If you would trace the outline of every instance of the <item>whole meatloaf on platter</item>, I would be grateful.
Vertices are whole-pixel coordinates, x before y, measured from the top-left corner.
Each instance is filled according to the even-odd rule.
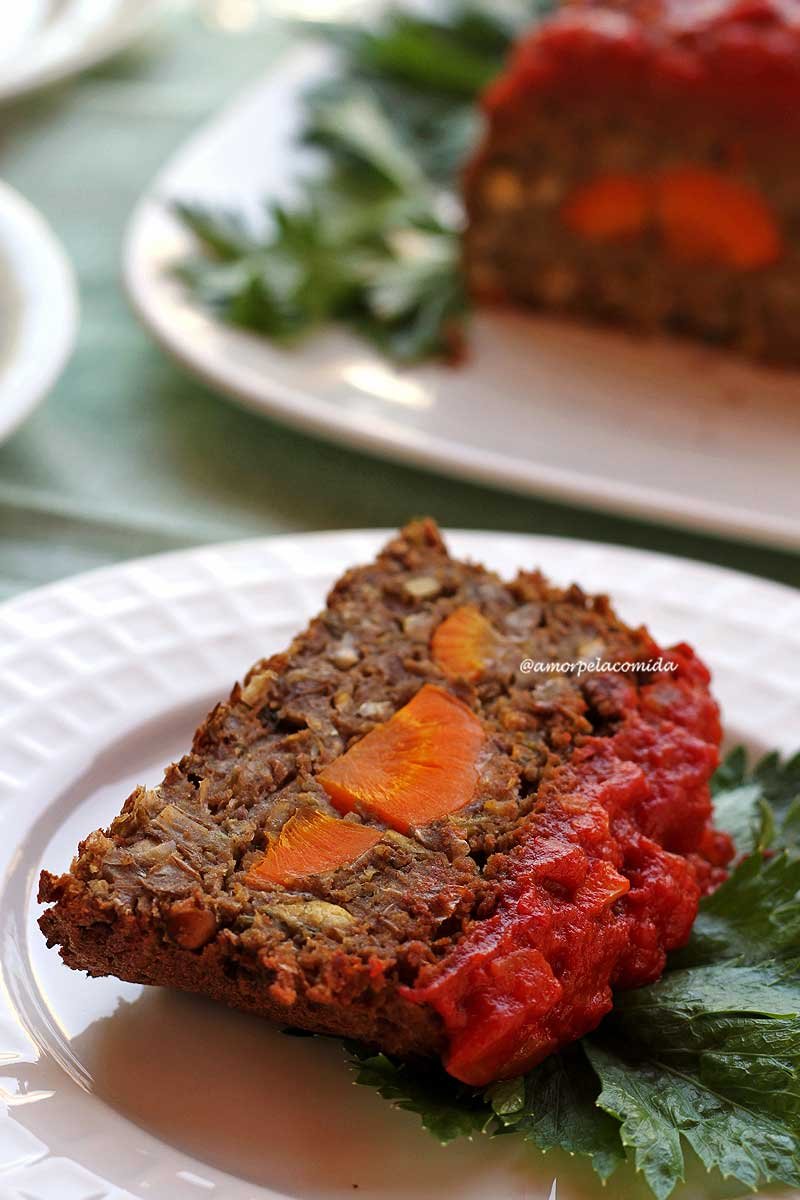
[[[422,520],[403,529],[372,564],[348,571],[332,589],[325,609],[285,652],[259,662],[197,729],[191,749],[153,789],[137,788],[108,829],[83,840],[68,873],[41,877],[42,929],[69,966],[90,973],[200,992],[288,1026],[354,1038],[397,1055],[440,1057],[453,1076],[474,1085],[518,1073],[597,1025],[612,1004],[612,989],[644,985],[660,976],[667,952],[687,941],[701,894],[723,879],[732,844],[710,825],[709,778],[717,762],[720,727],[706,669],[686,644],[662,651],[644,628],[631,629],[618,619],[606,598],[553,587],[535,570],[505,582],[479,565],[451,559],[434,523]]]
[[[466,264],[471,291],[482,301],[518,303],[621,323],[646,331],[663,329],[689,334],[777,362],[800,364],[800,2],[791,0],[609,0],[605,3],[569,3],[520,41],[505,74],[486,93],[487,134],[466,175]]]

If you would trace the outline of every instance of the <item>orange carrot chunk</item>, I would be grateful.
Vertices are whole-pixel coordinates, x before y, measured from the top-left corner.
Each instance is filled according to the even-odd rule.
[[[642,232],[648,221],[650,206],[650,186],[646,180],[634,175],[617,174],[599,176],[573,190],[562,207],[561,216],[567,227],[581,236],[600,240],[634,236]]]
[[[656,215],[668,252],[680,259],[720,264],[740,270],[750,270],[769,265],[780,257],[782,246],[778,225],[768,205],[756,191],[746,185],[708,170],[686,167],[664,172],[656,182]]]
[[[292,816],[269,847],[263,858],[250,869],[244,881],[251,887],[268,884],[289,885],[298,879],[333,870],[350,864],[376,844],[382,836],[382,830],[344,821],[318,811],[301,811]]]
[[[387,722],[376,727],[331,764],[318,777],[335,807],[342,812],[359,811],[378,819],[402,833],[429,823],[463,807],[472,799],[477,781],[477,761],[485,736],[480,722],[466,705],[441,688],[426,683],[414,698]]]
[[[444,674],[452,678],[461,678],[472,682],[480,675],[487,661],[491,656],[496,639],[496,633],[490,622],[473,606],[462,606],[453,611],[435,630],[431,644],[433,658]]]

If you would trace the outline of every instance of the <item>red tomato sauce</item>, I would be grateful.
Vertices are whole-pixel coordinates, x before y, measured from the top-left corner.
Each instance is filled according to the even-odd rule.
[[[628,97],[660,106],[666,114],[682,99],[699,114],[706,105],[777,121],[781,131],[787,121],[800,121],[800,2],[794,0],[632,0],[628,3],[570,4],[518,43],[506,73],[486,92],[485,105],[492,118],[528,110],[537,96],[570,91],[579,96]]]
[[[450,1047],[444,1063],[452,1075],[474,1086],[527,1071],[559,1047],[593,1029],[612,1006],[612,989],[641,986],[656,980],[663,970],[667,952],[686,943],[702,893],[720,882],[734,850],[730,839],[712,829],[709,780],[718,760],[719,714],[708,689],[709,673],[687,645],[666,652],[653,648],[676,665],[639,688],[623,677],[600,679],[605,712],[613,722],[611,736],[587,738],[568,763],[555,768],[540,790],[534,815],[524,826],[514,850],[489,860],[484,874],[497,880],[500,895],[493,915],[475,925],[446,959],[428,971],[406,997],[432,1006],[441,1017]]]

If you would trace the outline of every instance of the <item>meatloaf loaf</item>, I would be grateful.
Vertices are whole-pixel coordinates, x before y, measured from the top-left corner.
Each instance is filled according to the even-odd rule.
[[[553,587],[537,572],[523,571],[509,584],[475,563],[452,560],[431,520],[405,528],[370,565],[348,571],[332,589],[325,609],[285,652],[259,662],[197,729],[191,751],[153,788],[134,791],[108,829],[85,838],[67,874],[41,876],[41,928],[69,966],[89,973],[201,992],[290,1027],[352,1037],[396,1055],[439,1056],[451,1074],[473,1085],[516,1074],[595,1026],[612,1005],[612,991],[657,979],[668,951],[687,940],[701,893],[722,879],[732,846],[711,827],[708,779],[717,761],[720,724],[706,669],[685,644],[661,651],[645,629],[630,629],[616,617],[606,598]]]
[[[739,348],[748,354],[786,363],[800,363],[800,171],[795,150],[800,134],[800,4],[795,0],[598,0],[566,5],[518,44],[507,70],[486,94],[487,136],[466,173],[466,263],[471,289],[480,301],[519,303],[621,323],[644,330],[668,329]]]

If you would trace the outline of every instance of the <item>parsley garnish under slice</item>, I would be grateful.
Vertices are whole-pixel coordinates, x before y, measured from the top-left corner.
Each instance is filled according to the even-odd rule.
[[[667,971],[655,985],[619,994],[613,1011],[593,1034],[550,1058],[525,1077],[478,1090],[467,1088],[434,1067],[420,1070],[381,1055],[356,1062],[356,1082],[376,1088],[384,1098],[419,1115],[425,1127],[442,1141],[483,1131],[492,1134],[517,1132],[543,1150],[555,1148],[590,1156],[595,1171],[605,1181],[624,1160],[631,1159],[658,1200],[665,1200],[683,1179],[685,1148],[689,1145],[705,1166],[752,1188],[775,1181],[800,1188],[800,846],[797,838],[800,755],[786,762],[771,754],[749,769],[743,748],[730,753],[714,777],[714,801],[728,828],[741,832],[744,857],[723,885],[703,902],[688,946],[671,957]]]

